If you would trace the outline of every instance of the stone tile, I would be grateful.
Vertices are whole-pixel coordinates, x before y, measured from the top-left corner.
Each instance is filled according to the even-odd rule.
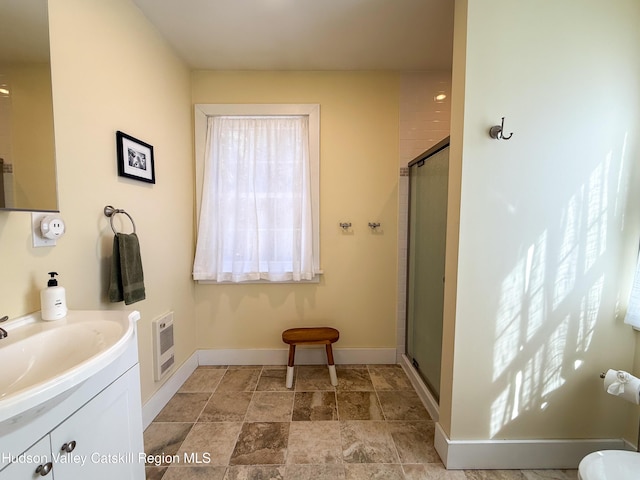
[[[294,392],[255,392],[248,409],[246,417],[246,422],[287,422],[291,421],[293,405]]]
[[[167,467],[160,467],[150,466],[152,467],[147,466],[146,468],[145,466],[145,474],[146,480],[161,480],[163,476],[167,469]]]
[[[331,385],[329,373],[327,366],[314,366],[304,365],[295,367],[295,390],[298,391],[319,391],[318,390],[331,391],[335,390],[335,386]],[[340,378],[338,378],[338,383],[340,383]]]
[[[286,386],[286,366],[279,367],[275,366],[273,367],[264,367],[259,378],[256,390],[259,391],[290,391]],[[295,387],[295,377],[294,379],[294,389]]]
[[[383,420],[382,411],[375,392],[361,391],[355,391],[343,392],[339,391],[337,394],[337,403],[338,415],[340,420]]]
[[[467,480],[526,480],[526,478],[520,470],[464,470]]]
[[[329,421],[338,419],[336,404],[336,394],[332,391],[316,391],[314,392],[295,392],[292,420],[297,421],[314,421],[327,420]]]
[[[345,464],[345,480],[403,480],[405,479],[401,465],[379,464]]]
[[[336,464],[332,465],[288,465],[286,468],[286,473],[285,480],[345,480],[344,466]]]
[[[244,423],[239,436],[230,460],[230,465],[265,465],[284,464],[289,432],[289,428],[290,422],[276,422],[272,423],[262,422]]]
[[[402,465],[405,475],[405,480],[468,480],[468,478],[463,470],[446,470],[444,466],[440,463],[429,463],[427,464],[410,464]]]
[[[577,480],[577,470],[445,470],[433,446],[434,425],[401,367],[397,365],[337,365],[339,386],[331,387],[327,366],[321,365],[296,367],[295,391],[285,389],[286,366],[266,366],[198,367],[144,433],[145,454],[158,456],[158,465],[151,461],[145,468],[146,480],[196,480],[200,479],[223,480],[357,480],[361,479],[408,480]],[[209,455],[211,464],[188,464],[186,455],[197,454],[202,461]]]
[[[173,466],[168,468],[162,480],[224,480],[226,469],[224,466]]]
[[[415,391],[379,391],[378,396],[384,415],[387,420],[408,420],[427,421],[432,420]]]
[[[154,420],[158,422],[195,422],[205,406],[211,394],[209,393],[176,393]]]
[[[348,463],[399,463],[399,459],[397,455],[391,434],[386,423],[377,421],[349,421],[347,422],[340,422],[343,454],[343,460]]]
[[[400,462],[404,464],[419,463],[439,463],[440,459],[434,447],[434,424],[431,420],[427,422],[388,422],[389,428],[400,459]]]
[[[145,454],[148,456],[172,456],[177,452],[193,425],[192,423],[164,423],[152,422],[144,432],[144,442]],[[166,464],[165,461],[160,460],[160,464]]]
[[[373,391],[374,389],[368,369],[344,368],[341,366],[336,366],[338,381],[337,391]]]
[[[315,422],[294,422],[290,425],[286,464],[329,464],[342,463],[342,451],[340,439],[340,424],[336,421],[319,421]]]
[[[224,391],[225,392],[234,391],[238,392],[245,391],[254,391],[262,368],[251,367],[243,368],[235,368],[229,367],[225,373],[218,386],[216,391],[220,392]]]
[[[199,422],[216,422],[239,421],[243,421],[246,416],[247,410],[253,396],[253,392],[220,392],[216,391],[212,395],[198,419]]]
[[[249,466],[239,465],[237,466],[232,466],[228,468],[224,480],[285,480],[285,465],[267,465]]]
[[[526,480],[577,480],[577,470],[521,470]]]
[[[407,376],[401,366],[397,365],[391,366],[370,366],[369,371],[373,385],[376,390],[413,390],[413,387]]]
[[[242,426],[241,422],[226,422],[222,423],[197,423],[188,434],[178,453],[180,455],[197,453],[201,459],[206,453],[210,460],[209,466],[227,466],[237,438]]]
[[[226,369],[211,367],[198,367],[185,382],[180,389],[179,392],[183,393],[186,392],[213,392],[216,388],[221,379],[225,373]]]

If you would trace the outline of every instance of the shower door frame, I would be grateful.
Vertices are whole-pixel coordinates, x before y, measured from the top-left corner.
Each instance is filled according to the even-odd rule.
[[[406,291],[405,328],[405,349],[407,360],[412,366],[417,375],[422,381],[435,402],[439,404],[439,386],[433,386],[420,369],[414,364],[413,346],[410,347],[409,343],[412,336],[409,328],[410,302],[412,292],[410,288],[411,268],[409,264],[411,257],[411,247],[410,249],[412,231],[411,226],[411,197],[412,193],[411,176],[411,167],[417,164],[419,168],[428,161],[429,158],[450,146],[450,137],[447,137],[436,144],[411,161],[407,165],[409,172],[408,194],[409,204],[407,214],[407,246]],[[446,205],[447,210],[449,205]]]

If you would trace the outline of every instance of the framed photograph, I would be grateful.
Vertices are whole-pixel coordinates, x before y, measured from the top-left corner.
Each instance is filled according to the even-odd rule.
[[[155,184],[155,174],[154,165],[153,146],[139,140],[118,130],[116,133],[117,153],[118,173],[121,176]]]

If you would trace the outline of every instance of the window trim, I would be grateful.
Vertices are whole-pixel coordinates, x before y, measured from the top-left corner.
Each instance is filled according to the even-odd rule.
[[[306,115],[309,119],[309,137],[312,213],[314,263],[319,270],[312,280],[276,282],[265,280],[241,282],[219,282],[211,280],[198,280],[197,283],[208,284],[220,284],[239,285],[253,283],[263,283],[267,284],[280,283],[300,284],[305,283],[319,283],[319,277],[322,273],[320,259],[320,218],[319,214],[320,160],[320,104],[194,104],[194,125],[196,212],[196,239],[199,226],[204,177],[207,125],[207,118],[212,116],[233,115],[259,116],[278,115]]]

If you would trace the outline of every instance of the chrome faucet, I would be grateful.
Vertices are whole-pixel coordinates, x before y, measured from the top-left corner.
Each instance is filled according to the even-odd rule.
[[[7,331],[5,329],[1,328],[0,329],[0,339],[6,338],[8,335]],[[7,321],[9,317],[8,316],[4,316],[0,318],[0,323]]]

